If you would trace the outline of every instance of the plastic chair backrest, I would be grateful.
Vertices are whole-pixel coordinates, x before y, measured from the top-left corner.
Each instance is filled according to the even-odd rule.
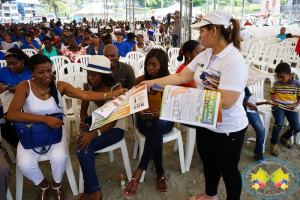
[[[174,55],[177,55],[178,57],[180,50],[180,48],[174,47],[169,49],[168,50],[168,57],[170,61],[172,59],[170,58]]]
[[[136,77],[139,76],[140,67],[140,63],[138,61],[131,59],[126,58],[124,59],[120,59],[119,61],[130,65],[133,69]]]
[[[86,73],[87,74],[86,70],[84,70],[82,69],[83,65],[79,63],[67,63],[69,64],[62,65],[60,69],[58,71],[58,77],[59,79],[57,80],[61,80],[64,79],[64,76],[69,75],[71,75],[77,73],[85,74],[85,76],[87,76]],[[74,84],[70,84],[73,85],[75,88],[75,85]]]
[[[160,45],[153,45],[153,49],[161,49],[165,51],[164,47]]]
[[[247,59],[251,60],[255,59],[253,60],[259,60],[259,57],[261,57],[263,49],[263,46],[265,46],[261,43],[256,43],[252,45],[250,49],[248,56],[247,54]]]
[[[249,86],[248,86],[252,92],[252,96],[258,99],[260,100],[258,101],[263,101],[264,99],[264,86],[265,80],[262,80],[260,81]],[[268,79],[270,80],[271,86],[271,88],[275,80],[274,76],[270,76]]]
[[[79,134],[81,133],[80,126],[80,117],[77,105],[78,105],[78,99],[72,98],[72,104],[71,102],[73,112],[74,114],[76,126],[78,133]]]
[[[139,59],[143,58],[146,56],[142,53],[137,51],[131,51],[133,52],[129,52],[126,54],[126,58],[131,59],[138,61],[139,61]]]
[[[21,50],[29,56],[30,54],[30,58],[33,54],[34,55],[38,53],[36,50],[32,49],[23,49]]]
[[[2,67],[6,67],[7,65],[6,60],[0,60],[0,69]]]
[[[81,64],[85,66],[87,66],[91,57],[91,55],[80,55],[75,58],[75,62],[78,63],[79,60]]]
[[[64,56],[54,56],[50,57],[50,60],[53,61],[52,70],[55,71],[56,71],[56,79],[59,79],[58,74],[58,72],[61,67],[62,66],[66,64],[71,63],[71,61],[68,57]]]

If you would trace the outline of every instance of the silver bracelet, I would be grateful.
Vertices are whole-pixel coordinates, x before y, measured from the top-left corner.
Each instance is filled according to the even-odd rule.
[[[104,93],[104,100],[107,100],[107,93]]]

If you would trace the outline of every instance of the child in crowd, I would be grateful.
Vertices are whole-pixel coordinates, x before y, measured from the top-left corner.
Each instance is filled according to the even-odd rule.
[[[300,130],[300,127],[298,115],[295,109],[300,104],[300,98],[298,98],[300,95],[299,86],[300,88],[300,82],[292,77],[291,69],[288,63],[281,63],[276,67],[275,72],[278,80],[274,82],[273,86],[270,90],[270,97],[272,101],[277,103],[278,105],[277,107],[273,106],[272,108],[272,112],[275,119],[275,123],[273,127],[271,142],[271,154],[276,157],[280,156],[279,155],[278,146],[278,138],[284,122],[284,117],[286,117],[289,123],[291,128],[288,130],[281,136],[280,141],[285,146],[290,149],[294,148],[294,145],[289,141],[292,136],[297,134]]]
[[[264,159],[263,154],[263,148],[265,136],[265,129],[263,124],[261,120],[256,106],[262,105],[265,104],[271,104],[269,105],[277,106],[277,104],[273,102],[268,101],[262,102],[256,102],[256,99],[253,98],[251,93],[248,87],[246,87],[244,91],[245,91],[245,96],[243,101],[243,105],[245,109],[247,117],[250,123],[254,129],[256,134],[256,145],[254,151],[254,159],[257,161],[262,160]]]

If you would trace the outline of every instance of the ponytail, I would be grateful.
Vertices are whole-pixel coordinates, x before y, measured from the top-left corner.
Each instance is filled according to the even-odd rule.
[[[233,45],[238,49],[241,50],[240,43],[240,26],[239,22],[235,19],[232,18],[230,21],[232,23],[233,27],[231,31],[231,35],[230,37],[232,43],[233,41]]]
[[[59,106],[59,102],[57,88],[53,78],[52,79],[49,85],[50,90],[49,88],[49,94],[54,98],[56,103],[58,107],[58,108],[62,108]]]
[[[190,40],[186,42],[185,42],[182,48],[180,48],[180,50],[179,54],[177,58],[178,61],[182,61],[183,59],[183,55],[184,57],[187,52],[188,52],[192,54],[192,53],[195,49],[200,43],[194,40]]]

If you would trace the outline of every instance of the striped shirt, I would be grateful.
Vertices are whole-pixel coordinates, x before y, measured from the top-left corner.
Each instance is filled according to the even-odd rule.
[[[279,81],[275,81],[272,88],[271,87],[270,92],[271,94],[276,96],[276,100],[275,102],[279,104],[279,107],[286,110],[291,111],[289,107],[287,107],[287,105],[291,105],[297,102],[298,97],[300,97],[300,82],[292,77],[292,80],[284,84],[280,83]]]

